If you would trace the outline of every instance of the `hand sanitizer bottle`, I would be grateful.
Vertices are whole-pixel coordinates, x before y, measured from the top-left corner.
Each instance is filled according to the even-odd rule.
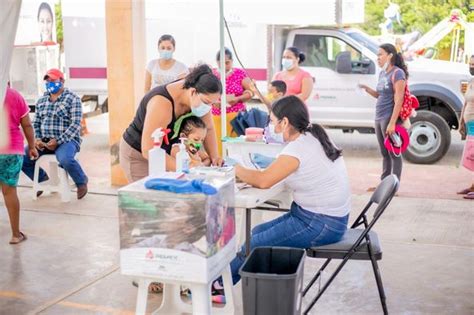
[[[166,134],[163,132],[162,128],[158,128],[152,133],[152,137],[154,141],[154,146],[149,152],[148,162],[149,168],[149,176],[157,177],[161,175],[166,172],[166,151],[161,148],[163,138]]]
[[[181,173],[188,173],[189,171],[190,158],[188,153],[186,149],[186,146],[184,142],[187,138],[180,138],[181,142],[179,145],[179,150],[176,156],[176,172]]]

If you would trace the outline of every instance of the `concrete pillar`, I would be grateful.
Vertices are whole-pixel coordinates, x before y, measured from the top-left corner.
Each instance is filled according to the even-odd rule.
[[[108,95],[109,117],[109,139],[111,154],[111,179],[112,185],[123,185],[127,182],[119,164],[119,143],[123,133],[134,117],[137,106],[144,94],[143,90],[144,86],[146,49],[145,36],[145,0],[106,0],[106,15],[107,61]]]

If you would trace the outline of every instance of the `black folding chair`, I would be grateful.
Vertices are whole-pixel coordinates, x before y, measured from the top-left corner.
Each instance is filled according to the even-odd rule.
[[[311,309],[326,290],[349,259],[358,260],[370,260],[372,265],[384,314],[388,314],[386,303],[386,299],[377,260],[381,260],[382,256],[382,252],[379,240],[377,234],[371,230],[391,201],[399,186],[399,181],[395,175],[390,175],[381,182],[373,194],[370,200],[352,226],[346,232],[342,240],[336,243],[327,245],[314,247],[307,249],[307,256],[314,258],[323,258],[327,259],[303,291],[304,297],[320,276],[322,272],[328,265],[332,259],[341,259],[342,261],[327,281],[322,287],[315,298],[311,302],[304,312],[304,314],[308,314]],[[367,217],[367,213],[373,204],[377,205],[371,222]],[[356,228],[363,225],[364,229]]]

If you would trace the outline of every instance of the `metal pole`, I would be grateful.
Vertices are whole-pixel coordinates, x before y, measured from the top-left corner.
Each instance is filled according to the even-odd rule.
[[[274,25],[272,24],[273,25],[268,25],[266,29],[266,33],[267,39],[266,37],[267,43],[267,74],[266,81],[267,79],[267,84],[269,84],[273,76],[273,70],[272,72],[273,66],[273,47],[274,29]]]
[[[459,27],[456,32],[456,40],[455,51],[454,60],[452,61],[457,62],[458,60],[459,52],[459,48],[460,34],[461,30]]]
[[[222,141],[222,139],[227,135],[226,120],[226,109],[227,105],[226,100],[226,79],[225,66],[224,37],[224,9],[223,0],[219,0],[219,15],[220,37],[220,74],[222,87],[221,106],[221,139],[218,139],[218,141]],[[219,127],[215,126],[217,128]]]
[[[456,32],[457,31],[453,30],[453,36],[450,55],[450,59],[451,63],[453,61],[455,46],[455,40],[454,35],[455,37]]]

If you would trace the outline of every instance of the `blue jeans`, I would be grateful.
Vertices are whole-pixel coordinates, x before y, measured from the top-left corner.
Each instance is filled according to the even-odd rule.
[[[250,249],[265,246],[276,246],[300,248],[305,249],[314,246],[319,246],[337,242],[341,240],[347,228],[347,224],[349,215],[342,217],[335,217],[311,212],[302,208],[293,202],[289,212],[273,220],[257,226],[252,230],[252,237],[250,243]],[[240,279],[239,271],[245,260],[245,245],[231,263],[231,267],[233,282],[235,285]]]
[[[68,142],[64,143],[57,147],[54,153],[60,166],[65,169],[74,182],[78,187],[82,185],[87,184],[88,179],[77,160],[75,158],[76,153],[79,152],[80,148],[78,144],[72,140]],[[33,180],[34,175],[34,171],[36,160],[31,160],[28,158],[24,158],[22,167],[22,171],[31,179]],[[47,175],[45,171],[40,168],[39,175],[39,182],[45,181]],[[43,151],[38,151],[40,157],[41,156],[46,154],[53,154],[49,152],[47,153]],[[25,155],[28,156],[28,145],[25,148]]]

